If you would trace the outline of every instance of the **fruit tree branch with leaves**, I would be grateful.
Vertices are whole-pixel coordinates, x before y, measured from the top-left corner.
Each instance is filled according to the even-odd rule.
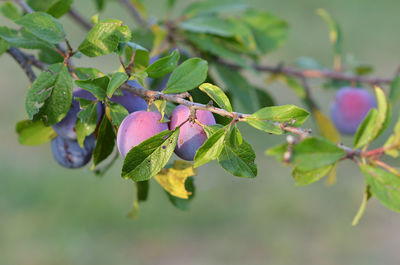
[[[37,145],[51,141],[52,153],[58,164],[68,168],[80,168],[92,161],[91,170],[96,174],[103,174],[116,160],[120,154],[124,160],[120,176],[134,181],[137,193],[131,215],[136,217],[139,203],[146,200],[151,179],[155,179],[165,190],[169,200],[178,208],[187,209],[195,188],[193,180],[198,167],[216,159],[223,169],[237,177],[252,178],[257,176],[254,151],[241,134],[238,124],[246,123],[270,136],[286,134],[286,141],[266,151],[267,155],[276,157],[279,162],[293,166],[292,174],[297,185],[308,185],[328,175],[334,176],[338,163],[347,159],[354,161],[365,177],[366,186],[361,206],[352,223],[357,224],[370,197],[375,197],[391,210],[400,211],[400,174],[397,169],[384,161],[384,156],[397,157],[400,146],[400,121],[395,125],[394,130],[383,146],[373,149],[368,148],[391,124],[391,104],[399,99],[400,77],[386,78],[369,76],[372,67],[343,62],[339,24],[324,10],[318,10],[318,14],[329,24],[335,70],[328,69],[309,57],[299,61],[296,66],[258,64],[259,58],[283,45],[288,33],[288,25],[284,20],[268,12],[256,10],[245,4],[235,1],[207,1],[191,3],[179,17],[166,20],[151,18],[141,1],[119,1],[131,13],[138,27],[131,27],[117,19],[99,19],[101,13],[88,20],[71,6],[71,1],[58,0],[45,5],[38,5],[36,1],[5,1],[0,8],[3,15],[15,23],[15,27],[0,26],[0,54],[7,52],[21,66],[31,83],[25,102],[27,119],[17,123],[16,128],[21,145]],[[245,72],[268,74],[268,82],[284,82],[304,103],[308,110],[292,105],[276,105],[267,88],[255,86],[248,82]],[[311,78],[323,79],[326,86],[338,89],[332,108],[331,119],[324,115],[314,100],[309,82]],[[104,56],[113,53],[121,63],[120,68],[111,73],[104,73],[95,67],[79,67],[79,58]],[[66,14],[88,31],[78,48],[71,46],[59,18]],[[312,136],[311,130],[303,127],[310,114],[316,123],[320,136]],[[352,147],[340,143],[340,133],[354,135],[354,143]],[[106,1],[94,1],[100,13],[106,5]],[[374,85],[374,95],[359,86]],[[170,163],[173,152],[181,159]],[[169,9],[174,8],[174,1],[169,1]]]

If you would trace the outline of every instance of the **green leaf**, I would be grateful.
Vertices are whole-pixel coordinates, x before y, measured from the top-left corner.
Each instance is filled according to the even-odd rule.
[[[66,65],[58,64],[47,66],[46,70],[39,75],[28,92],[25,103],[26,110],[28,114],[29,119],[43,120],[46,125],[56,123],[60,121],[64,118],[70,107],[72,100],[72,95],[73,85],[71,76]]]
[[[400,181],[399,177],[395,175],[380,168],[378,168],[365,164],[361,164],[360,168],[363,174],[365,175],[367,184],[370,186],[370,190],[371,194],[375,197],[385,206],[390,209],[394,211],[400,212]]]
[[[43,121],[36,121],[24,120],[17,123],[16,127],[16,131],[18,134],[18,142],[23,145],[33,146],[38,145],[45,143],[49,141],[57,135],[51,126],[45,126]]]
[[[97,165],[106,159],[113,151],[115,143],[115,136],[116,138],[112,125],[108,119],[107,115],[104,115],[98,131],[97,139],[95,148],[93,152],[93,166]]]
[[[389,98],[392,103],[393,104],[399,100],[400,98],[400,75],[397,75],[392,81],[390,85],[390,87]]]
[[[194,178],[192,177],[188,177],[186,180],[185,185],[185,189],[189,192],[191,193],[188,199],[183,199],[176,197],[165,191],[167,195],[170,202],[177,208],[185,211],[189,209],[189,206],[192,199],[194,198],[195,192]]]
[[[18,10],[18,9],[13,2],[9,1],[6,1],[0,8],[2,15],[12,20],[16,20],[20,18],[21,16]]]
[[[120,72],[116,72],[111,75],[111,78],[108,84],[107,91],[107,97],[111,98],[117,88],[118,88],[124,83],[128,80],[129,76],[125,73]]]
[[[76,129],[77,140],[81,147],[83,147],[84,141],[86,137],[87,136],[91,135],[95,130],[97,126],[97,121],[98,117],[97,110],[97,102],[93,102],[83,109],[78,113],[78,118],[76,122],[75,131]]]
[[[367,203],[371,196],[370,187],[367,185],[363,194],[363,198],[361,204],[357,213],[352,222],[352,226],[356,226],[363,215],[363,214],[365,211]]]
[[[213,85],[209,83],[204,83],[199,86],[199,89],[208,95],[212,100],[218,104],[218,106],[230,112],[232,112],[232,107],[228,98],[222,90],[222,89],[217,86]]]
[[[164,93],[180,93],[188,91],[196,87],[206,80],[208,69],[208,62],[199,58],[192,58],[187,60],[177,67],[172,73],[167,83],[167,87],[164,91]]]
[[[311,170],[304,170],[300,168],[296,167],[293,169],[292,174],[295,180],[296,184],[296,185],[301,186],[308,185],[319,180],[331,171],[330,170],[334,167],[334,163],[320,168],[318,168]]]
[[[46,11],[51,5],[57,1],[58,0],[39,0],[41,1],[35,0],[28,0],[26,1],[29,7],[30,6],[33,10],[38,11]]]
[[[205,142],[197,151],[194,160],[194,167],[198,167],[202,165],[218,158],[222,151],[224,146],[225,137],[226,137],[228,131],[228,127],[223,127],[210,136]]]
[[[93,79],[104,76],[104,74],[99,70],[95,68],[77,67],[75,67],[74,70],[79,79],[84,80]]]
[[[101,11],[103,10],[105,6],[106,0],[94,0],[94,1],[96,5],[97,11]]]
[[[150,182],[148,181],[141,181],[135,183],[136,190],[135,191],[135,197],[133,203],[132,208],[130,212],[128,212],[126,216],[129,218],[137,219],[139,214],[139,203],[142,202],[146,201],[148,197],[149,191]]]
[[[269,93],[262,89],[256,88],[255,89],[255,90],[259,105],[261,108],[266,107],[272,106],[275,105],[274,99],[273,99]]]
[[[109,108],[111,119],[112,117],[112,123],[116,126],[120,126],[120,125],[126,116],[129,115],[128,111],[121,105],[120,104],[108,101],[108,103],[107,103]]]
[[[271,51],[276,49],[283,45],[287,38],[288,34],[288,26],[287,22],[265,11],[249,10],[243,16],[243,21],[250,27],[256,43],[258,49],[260,53],[264,54]]]
[[[152,103],[156,106],[156,107],[158,111],[161,115],[162,119],[159,121],[162,123],[168,122],[170,121],[166,115],[165,116],[165,112],[167,107],[167,101],[163,100],[157,100]]]
[[[359,126],[354,137],[354,147],[356,148],[360,148],[365,145],[369,143],[373,138],[374,126],[376,122],[378,113],[377,109],[373,108],[374,109],[370,109],[370,110],[362,122]]]
[[[126,43],[125,48],[122,49],[120,54],[121,56],[124,49],[125,53],[126,61],[127,66],[130,62],[131,58],[134,52],[134,57],[133,70],[135,71],[139,70],[143,71],[148,66],[149,62],[149,50],[136,43],[134,43],[129,41],[127,42]]]
[[[276,158],[278,162],[283,162],[283,157],[284,153],[288,150],[288,144],[286,143],[282,143],[284,144],[279,144],[266,150],[265,153],[265,155],[270,156],[272,156]]]
[[[280,123],[287,122],[293,126],[299,126],[303,124],[309,115],[308,112],[296,106],[292,105],[285,105],[279,106],[266,107],[259,110],[253,114],[243,119],[249,124],[257,129],[271,133],[278,134],[283,134],[279,124],[275,124],[275,122]]]
[[[168,162],[175,148],[179,133],[179,127],[173,131],[166,130],[144,141],[130,150],[125,158],[122,170],[121,176],[127,179],[131,179],[136,182],[150,179],[160,171]]]
[[[358,128],[356,134],[354,138],[354,144],[355,148],[360,148],[364,146],[369,144],[377,138],[389,124],[391,115],[390,107],[387,101],[384,93],[382,89],[376,86],[375,89],[378,105],[378,110],[374,109],[371,109]]]
[[[179,51],[178,50],[174,50],[171,54],[171,55],[161,58],[149,66],[147,67],[146,71],[149,77],[152,78],[159,78],[165,76],[176,68],[180,57]]]
[[[232,75],[232,69],[231,69],[219,64],[215,64],[215,68],[224,85],[220,86],[225,89],[225,91],[231,92],[236,100],[243,108],[245,112],[252,112],[255,110],[255,106],[253,103],[253,96],[252,98],[253,87],[240,73],[236,71]]]
[[[46,11],[49,14],[56,18],[58,18],[62,16],[69,11],[70,8],[73,1],[74,0],[58,0],[49,7]]]
[[[333,46],[334,53],[340,55],[342,50],[342,39],[341,32],[340,28],[338,24],[329,14],[326,10],[322,9],[317,9],[317,13],[328,25],[330,29],[330,35],[329,33],[330,40]]]
[[[19,32],[16,30],[11,29],[4,26],[0,27],[0,37],[9,44],[13,46],[14,46],[27,49],[36,49],[47,48],[54,49],[54,47],[49,43],[36,37],[31,33],[24,29],[23,29]]]
[[[37,37],[51,43],[55,44],[61,42],[65,37],[65,32],[62,24],[57,19],[46,13],[42,12],[36,12],[32,13],[28,13],[19,19],[15,21],[18,24],[23,26],[33,34]]]
[[[0,38],[0,56],[6,52],[8,50],[9,46],[7,42]]]
[[[227,137],[223,146],[223,149],[218,157],[218,161],[222,167],[235,176],[247,178],[255,178],[257,175],[257,167],[254,161],[255,161],[256,156],[251,146],[243,139],[241,134],[237,127],[235,126]]]
[[[184,15],[191,17],[196,15],[205,14],[211,14],[225,12],[241,11],[247,9],[248,5],[239,1],[231,0],[219,0],[217,1],[209,0],[207,1],[195,2],[188,6],[183,12]]]
[[[292,159],[298,169],[303,172],[308,171],[315,170],[335,163],[346,156],[346,154],[344,150],[340,148],[335,144],[323,138],[310,137],[293,146],[293,155]]]
[[[38,55],[38,58],[41,62],[49,64],[61,63],[64,62],[64,57],[53,49],[42,47],[44,48],[40,48]]]
[[[231,45],[235,42],[235,40],[223,38],[213,35],[202,34],[198,34],[186,32],[185,37],[199,49],[202,51],[207,52],[213,55],[231,60],[232,61],[243,67],[248,68],[249,66],[246,60],[243,59],[242,54],[245,51],[240,52],[231,50],[229,47]]]
[[[234,24],[229,21],[216,16],[198,16],[185,21],[179,24],[179,27],[184,30],[200,33],[205,33],[212,34],[224,37],[231,37],[235,36],[235,28]]]
[[[84,40],[79,47],[79,50],[84,54],[90,57],[102,56],[114,52],[117,48],[119,43],[125,43],[131,39],[131,31],[127,26],[122,24],[122,21],[113,19],[106,19],[108,20],[103,20],[96,24],[89,32]]]
[[[109,84],[109,78],[106,76],[100,78],[85,80],[76,80],[75,83],[77,86],[90,92],[99,100],[103,100],[106,98],[106,94],[107,88]]]

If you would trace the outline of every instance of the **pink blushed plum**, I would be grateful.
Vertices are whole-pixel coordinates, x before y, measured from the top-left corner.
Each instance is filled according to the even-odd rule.
[[[187,122],[181,126],[177,144],[175,149],[175,153],[181,158],[185,160],[191,161],[193,160],[198,149],[207,140],[207,136],[203,128],[199,124]],[[183,105],[179,105],[172,112],[170,121],[169,126],[170,130],[173,130],[187,120],[190,114],[190,109]],[[215,119],[211,112],[203,110],[196,110],[196,116],[197,120],[202,124],[207,125],[216,125]]]
[[[357,130],[358,127],[365,117],[371,108],[376,108],[377,106],[376,100],[373,94],[368,91],[364,89],[358,88],[344,87],[337,91],[334,101],[331,106],[331,117],[336,127],[341,133],[346,134],[354,134]]]
[[[120,126],[118,131],[117,140],[117,145],[120,153],[124,158],[130,150],[135,146],[139,144],[145,140],[163,131],[168,129],[167,123],[160,123],[161,117],[160,113],[156,112],[136,111],[127,116],[123,121]]]

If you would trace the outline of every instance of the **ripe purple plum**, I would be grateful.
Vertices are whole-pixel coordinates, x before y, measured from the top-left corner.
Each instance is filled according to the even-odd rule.
[[[69,168],[78,168],[82,167],[87,164],[90,160],[95,144],[95,138],[93,134],[85,138],[84,145],[82,149],[76,140],[72,140],[63,138],[58,136],[53,139],[51,143],[52,152],[53,156],[58,163],[64,167]]]
[[[181,126],[177,144],[175,149],[175,153],[181,158],[185,160],[191,161],[193,160],[198,149],[207,140],[207,136],[203,129],[200,125],[196,123],[187,122]],[[187,120],[190,115],[190,109],[183,105],[179,105],[172,112],[170,121],[169,126],[170,130],[173,130]],[[196,118],[201,124],[208,125],[215,125],[216,123],[215,119],[211,112],[202,110],[196,110]]]
[[[157,112],[137,111],[127,116],[120,125],[117,136],[117,145],[120,153],[124,158],[130,150],[135,146],[139,144],[145,140],[163,131],[168,129],[168,123],[160,123],[161,118],[161,114]]]
[[[353,134],[356,132],[358,127],[365,117],[371,108],[376,108],[377,104],[376,100],[373,94],[366,90],[365,89],[348,87],[344,87],[337,91],[334,101],[331,106],[331,117],[336,127],[341,133],[346,134]]]
[[[77,117],[78,112],[79,113],[80,109],[80,105],[77,100],[73,99],[71,105],[70,109],[65,117],[58,123],[53,125],[53,129],[55,130],[58,135],[66,139],[76,140],[76,133],[75,128]],[[78,97],[93,101],[97,99],[89,92],[82,89],[78,88],[73,91],[73,98]],[[104,109],[101,102],[98,102],[97,106],[98,122],[99,123],[104,113]]]
[[[147,104],[145,100],[127,91],[123,90],[123,92],[122,90],[123,96],[118,96],[114,95],[111,99],[112,102],[118,103],[125,107],[129,113],[136,112],[134,111],[146,110],[147,108]],[[134,86],[138,86],[141,87],[140,84],[135,81],[130,81],[127,83],[129,83]]]

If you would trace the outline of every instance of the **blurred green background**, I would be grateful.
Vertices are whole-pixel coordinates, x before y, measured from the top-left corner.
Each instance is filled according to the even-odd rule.
[[[290,168],[279,165],[274,159],[264,156],[263,151],[284,138],[267,135],[244,126],[242,131],[256,150],[260,176],[253,180],[235,178],[229,175],[215,162],[203,167],[196,178],[197,194],[190,211],[182,212],[172,207],[158,184],[152,183],[149,200],[140,208],[140,218],[134,221],[125,217],[131,206],[133,195],[133,184],[119,176],[121,160],[102,178],[94,177],[88,169],[68,170],[60,167],[52,158],[49,144],[37,147],[19,146],[14,128],[16,122],[25,118],[24,101],[29,82],[17,65],[7,54],[0,58],[1,95],[0,100],[0,264],[41,265],[60,264],[252,264],[316,264],[320,265],[337,264],[400,264],[400,215],[387,210],[374,199],[369,202],[366,214],[357,227],[351,227],[351,221],[360,203],[364,184],[363,177],[351,162],[343,162],[339,168],[337,185],[328,187],[321,181],[307,187],[296,187],[290,175]],[[315,13],[316,8],[325,8],[339,21],[343,31],[345,52],[353,54],[359,61],[376,66],[376,75],[392,76],[400,60],[399,45],[400,41],[398,12],[400,5],[399,0],[301,0],[248,0],[251,5],[270,11],[287,20],[291,27],[290,37],[284,47],[265,58],[265,63],[292,62],[299,56],[315,57],[326,65],[331,65],[332,56],[329,44],[327,27]],[[301,104],[287,87],[275,84],[267,87],[280,104]],[[105,71],[115,70],[118,65],[117,57],[107,57],[76,62],[81,65],[95,65]],[[334,91],[321,91],[319,82],[312,82],[313,95],[327,114]],[[126,10],[114,2],[110,2],[102,18],[117,17],[134,26]],[[75,48],[84,37],[84,32],[66,17],[62,19]],[[90,17],[95,13],[92,1],[75,0],[75,4],[85,16]],[[165,1],[146,0],[149,13],[162,16]],[[177,1],[182,9],[189,1]],[[0,24],[10,24],[1,17]]]

